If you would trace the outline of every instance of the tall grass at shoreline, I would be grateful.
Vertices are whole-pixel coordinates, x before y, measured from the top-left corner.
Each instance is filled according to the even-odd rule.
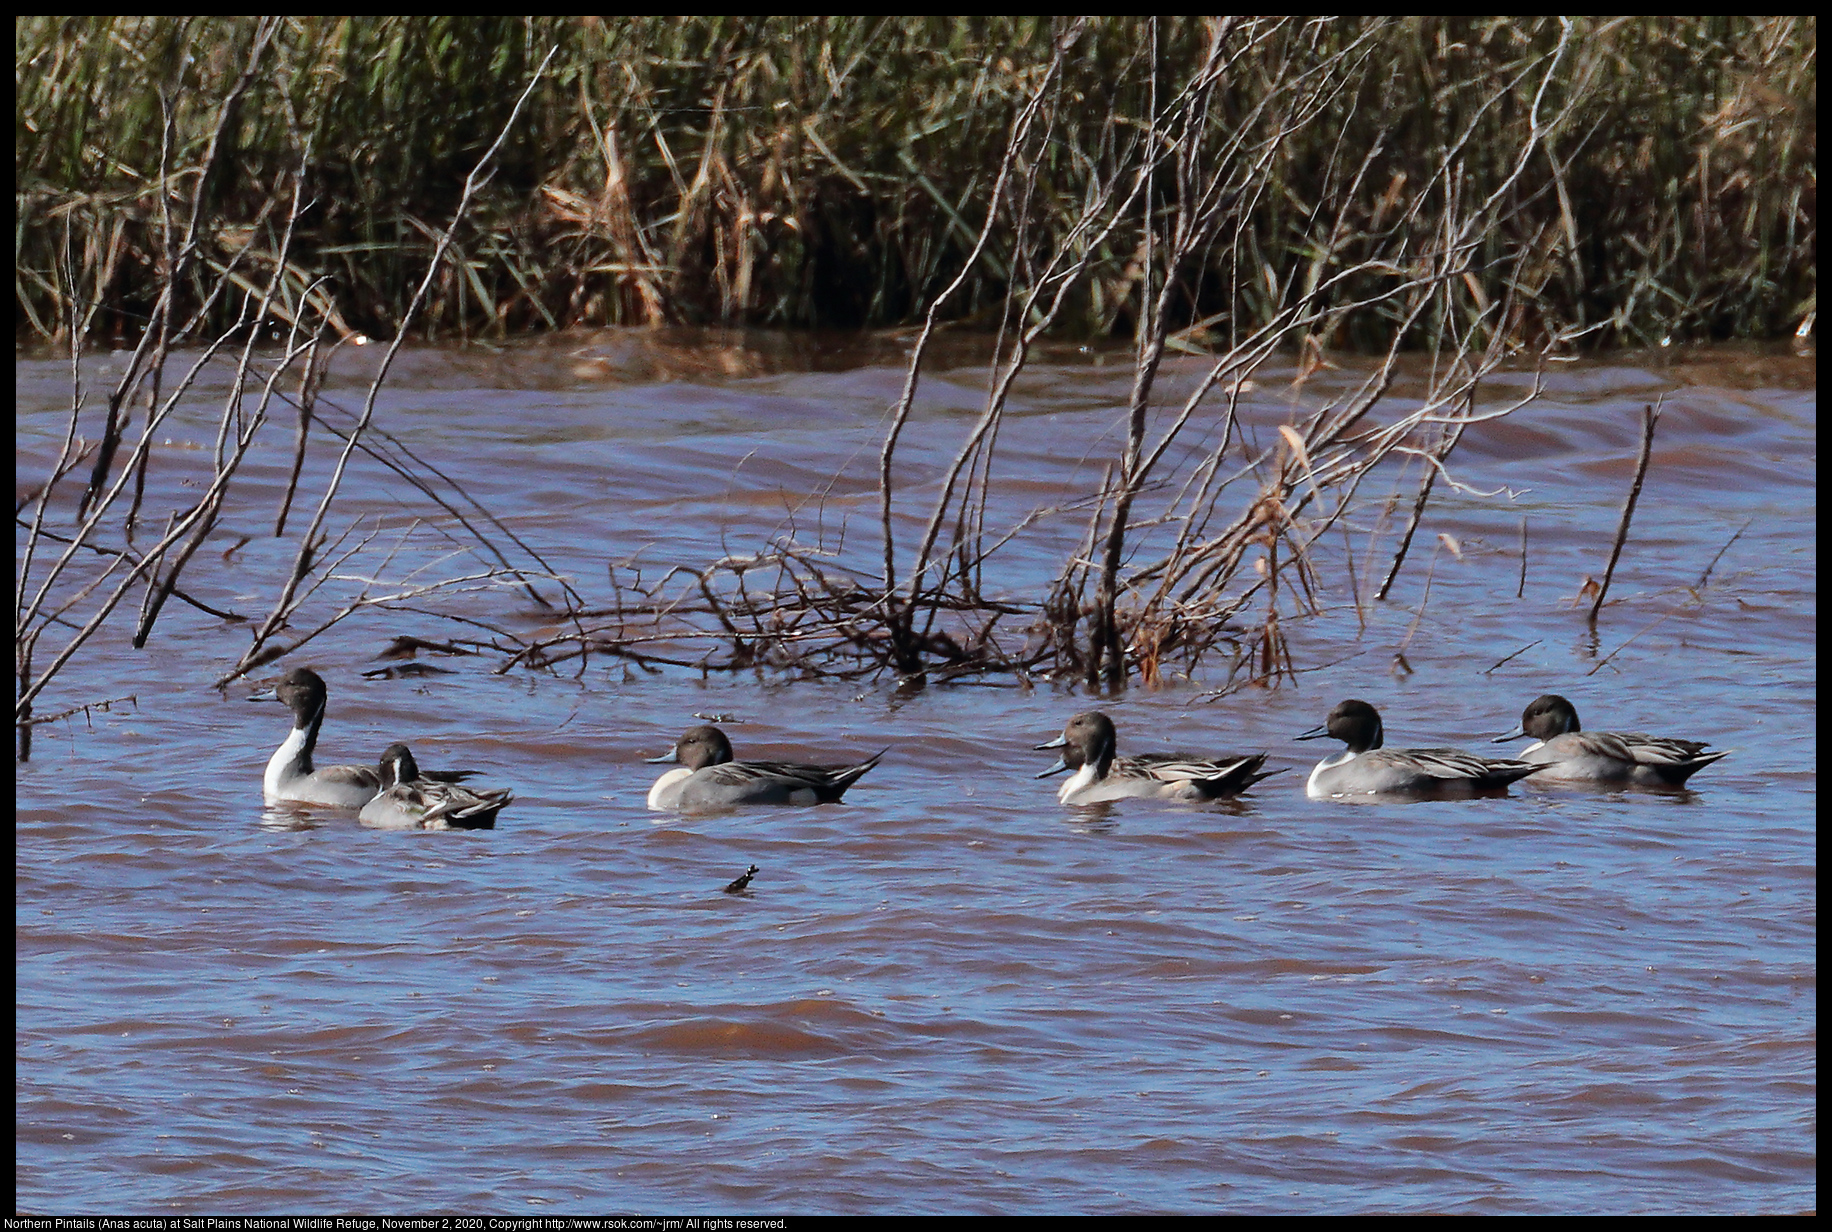
[[[1092,20],[1054,82],[1048,143],[1027,169],[1036,199],[1024,235],[998,224],[968,269],[1013,114],[1048,67],[1060,26],[1042,18],[284,18],[28,17],[16,19],[16,334],[50,340],[84,318],[107,338],[131,339],[149,317],[171,255],[171,210],[196,200],[198,255],[178,299],[206,331],[233,321],[237,306],[208,290],[223,269],[272,267],[295,174],[306,201],[287,254],[281,310],[300,314],[308,297],[344,332],[393,337],[470,166],[493,139],[548,48],[559,48],[470,213],[416,327],[428,336],[471,336],[596,324],[699,323],[852,327],[909,324],[965,269],[948,319],[994,326],[1030,247],[1060,243],[1084,203],[1195,72],[1209,32],[1198,18]],[[1268,24],[1238,47],[1217,87],[1216,118],[1247,115],[1277,67],[1304,60],[1329,77],[1305,123],[1278,134],[1248,228],[1178,273],[1179,346],[1243,337],[1273,318],[1288,286],[1373,255],[1401,263],[1462,207],[1504,183],[1538,104],[1564,117],[1510,189],[1514,205],[1468,273],[1480,296],[1517,301],[1510,330],[1527,345],[1566,325],[1598,343],[1784,335],[1814,312],[1816,244],[1816,24],[1812,18],[1580,18],[1544,98],[1529,68],[1563,37],[1553,18],[1338,19]],[[1145,210],[1105,236],[1056,331],[1132,337],[1146,310],[1150,242]],[[1395,318],[1347,312],[1313,335],[1317,346],[1383,350]],[[1429,345],[1442,322],[1411,321],[1409,345]],[[1366,297],[1373,276],[1333,291],[1344,305]],[[1327,211],[1338,224],[1320,249],[1313,224]],[[1155,185],[1155,211],[1172,210],[1171,188]]]

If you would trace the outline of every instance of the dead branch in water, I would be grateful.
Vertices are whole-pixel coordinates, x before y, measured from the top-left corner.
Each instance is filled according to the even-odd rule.
[[[1523,598],[1527,567],[1528,525],[1528,519],[1524,514],[1520,520],[1519,539],[1519,550],[1520,562],[1519,581],[1517,587],[1517,598]]]
[[[163,163],[152,203],[163,219],[165,290],[104,407],[100,446],[90,448],[77,434],[86,410],[82,356],[87,322],[107,290],[99,281],[93,296],[70,298],[71,405],[62,445],[45,481],[32,493],[17,564],[15,602],[18,756],[28,758],[34,703],[138,586],[144,588],[131,645],[146,648],[168,597],[175,597],[220,618],[239,620],[179,588],[180,577],[216,555],[200,551],[219,526],[234,484],[267,424],[281,382],[296,375],[306,409],[323,377],[323,336],[334,324],[335,310],[294,258],[293,235],[313,205],[304,192],[313,157],[309,137],[300,133],[295,168],[281,177],[262,216],[270,247],[246,241],[227,263],[209,258],[202,207],[215,179],[217,139],[213,137],[196,167],[176,170]],[[354,563],[379,532],[379,525],[334,561],[327,560],[352,534],[354,523],[335,538],[324,528],[345,468],[362,441],[390,363],[407,336],[403,330],[383,360],[309,527],[304,531],[278,600],[225,681],[294,648],[360,610],[399,606],[429,595],[448,597],[511,585],[532,594],[531,581],[558,579],[485,511],[483,520],[535,560],[538,567],[517,566],[481,525],[473,525],[419,473],[429,471],[463,500],[463,488],[413,457],[388,463],[451,515],[489,559],[482,568],[434,578],[422,576],[446,557],[413,567],[400,583],[382,583],[378,571],[335,575],[329,570]],[[205,473],[172,489],[183,500],[150,543],[136,537],[155,442],[206,373],[233,356]],[[331,580],[359,587],[341,609],[284,645],[276,640],[309,596]],[[215,273],[203,307],[183,322],[174,320],[177,280],[200,266]],[[219,105],[218,138],[261,59],[272,31],[264,24],[248,53],[248,67]],[[75,525],[54,529],[53,514],[66,478],[90,455],[95,459],[85,488],[66,504]],[[514,115],[468,178],[466,195],[445,236],[454,233],[515,119]],[[196,335],[211,305],[224,300],[241,306],[230,328],[206,339]],[[190,183],[189,218],[181,232],[170,220],[170,184]],[[303,412],[293,466],[275,532],[281,536],[305,444]],[[40,641],[51,630],[74,630],[41,667]],[[146,406],[143,428],[127,450],[128,407]],[[185,344],[198,348],[172,380],[173,356]],[[440,248],[421,288],[430,287],[444,250]],[[46,561],[42,550],[54,543],[62,550]]]
[[[1062,27],[1051,61],[1013,110],[1003,157],[972,246],[973,261],[1000,260],[1009,292],[998,315],[985,404],[926,493],[898,487],[896,462],[941,306],[960,290],[965,271],[932,302],[879,450],[877,567],[857,566],[788,533],[752,556],[679,569],[651,588],[617,578],[615,624],[554,640],[554,649],[665,652],[709,671],[763,668],[848,677],[888,672],[911,684],[975,674],[1072,676],[1103,688],[1192,670],[1213,646],[1230,647],[1235,673],[1268,685],[1295,672],[1282,620],[1319,609],[1324,590],[1312,546],[1353,508],[1361,483],[1395,457],[1419,457],[1425,468],[1409,525],[1380,593],[1389,590],[1438,483],[1477,497],[1449,472],[1450,457],[1469,426],[1510,414],[1537,398],[1540,382],[1497,406],[1478,403],[1485,376],[1535,342],[1548,351],[1567,337],[1508,298],[1488,299],[1475,275],[1544,258],[1537,248],[1496,256],[1487,240],[1521,205],[1512,190],[1570,116],[1573,103],[1552,104],[1548,92],[1570,50],[1571,32],[1489,89],[1418,180],[1382,175],[1388,134],[1354,156],[1338,146],[1322,198],[1308,205],[1289,242],[1313,256],[1303,277],[1282,279],[1256,253],[1252,219],[1298,136],[1345,97],[1376,117],[1397,82],[1381,76],[1373,34],[1315,55],[1296,22],[1279,19],[1214,19],[1201,59],[1153,105],[1142,134],[1108,133],[1097,150],[1070,149],[1092,189],[1056,207],[1065,244],[1044,244],[1032,224],[1047,202],[1049,158],[1060,158],[1055,92],[1063,58],[1083,34],[1080,22]],[[1133,253],[1121,279],[1136,322],[1132,382],[1120,415],[1125,441],[1085,498],[1033,513],[1001,535],[985,526],[1002,418],[1014,382],[1069,295],[1101,291],[1107,250]],[[1388,350],[1360,386],[1293,416],[1271,449],[1241,439],[1236,419],[1264,364],[1298,344],[1298,391],[1322,365],[1332,335],[1369,316],[1388,321]],[[987,563],[1022,530],[1078,504],[1093,511],[1080,544],[1038,602],[989,600]],[[1532,119],[1498,186],[1467,202],[1463,161],[1485,110],[1501,105],[1523,81],[1531,85]],[[1437,347],[1419,401],[1381,423],[1405,349],[1422,334]],[[1203,367],[1173,405],[1155,397],[1167,352],[1203,354]],[[1212,252],[1234,252],[1236,281],[1220,290],[1221,312],[1203,310],[1218,294],[1199,285]],[[907,549],[893,534],[899,505],[924,528]],[[1428,200],[1452,203],[1427,232],[1410,228]],[[1183,440],[1194,431],[1214,438],[1193,457]],[[1253,603],[1264,605],[1250,629],[1232,622]],[[1153,92],[1160,85],[1154,60],[1139,67]],[[1227,76],[1236,70],[1259,74],[1248,90]]]
[[[1699,578],[1696,584],[1697,588],[1702,589],[1708,585],[1710,577],[1717,564],[1733,545],[1749,528],[1755,520],[1753,515],[1730,538],[1720,550],[1716,553]]]
[[[1655,403],[1644,408],[1641,439],[1634,480],[1625,501],[1603,581],[1598,588],[1588,616],[1589,623],[1594,626],[1600,609],[1604,602],[1625,541],[1632,516],[1640,494],[1651,455],[1651,446],[1664,396]]]
[[[1426,506],[1433,485],[1439,473],[1438,466],[1427,465],[1412,512],[1389,571],[1374,597],[1378,601],[1384,601],[1401,569]],[[1447,458],[1460,440],[1466,424],[1460,424],[1443,432],[1441,442],[1434,451],[1436,462],[1440,464]]]
[[[360,417],[347,436],[331,478],[307,528],[302,534],[292,569],[266,621],[254,632],[253,642],[228,678],[234,677],[264,657],[264,645],[287,622],[297,607],[297,589],[309,575],[322,539],[322,528],[360,439],[373,418],[376,399],[420,309],[426,301],[458,229],[503,144],[545,69],[545,59],[540,70],[536,71],[493,144],[483,154],[468,176],[451,224],[440,235],[427,269],[408,307],[403,325],[389,346],[367,392]]]

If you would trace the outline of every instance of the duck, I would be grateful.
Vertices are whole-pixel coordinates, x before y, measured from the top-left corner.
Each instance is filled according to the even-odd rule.
[[[445,781],[422,777],[409,747],[396,742],[385,750],[377,767],[383,788],[360,809],[359,822],[365,826],[386,829],[458,830],[494,829],[497,814],[515,799],[510,789],[476,790]]]
[[[1549,694],[1534,699],[1524,710],[1518,727],[1492,740],[1496,744],[1526,737],[1536,741],[1519,752],[1519,759],[1543,767],[1534,781],[1663,787],[1682,787],[1690,776],[1735,750],[1705,752],[1708,742],[1654,736],[1637,732],[1583,731],[1574,704],[1562,696]]]
[[[1069,770],[1077,771],[1058,791],[1061,804],[1093,804],[1129,798],[1143,798],[1202,801],[1238,794],[1278,771],[1260,772],[1266,753],[1216,759],[1164,754],[1118,757],[1116,727],[1105,712],[1091,711],[1073,715],[1058,738],[1035,747],[1040,750],[1059,748],[1063,751],[1055,765],[1035,776],[1040,779]]]
[[[645,764],[678,763],[680,768],[663,773],[647,796],[648,808],[659,810],[690,810],[752,805],[803,805],[838,802],[849,788],[877,764],[889,748],[861,762],[848,765],[818,765],[770,761],[735,761],[729,739],[718,727],[708,724],[687,730],[669,753],[645,760]]]
[[[1454,749],[1385,749],[1383,724],[1376,709],[1365,701],[1350,698],[1332,708],[1325,723],[1296,737],[1301,740],[1331,737],[1347,743],[1347,752],[1318,762],[1309,777],[1305,790],[1310,798],[1387,794],[1457,796],[1503,791],[1512,783],[1540,771],[1544,767],[1521,760],[1487,758]]]
[[[263,789],[267,803],[290,802],[354,810],[362,808],[382,790],[383,780],[375,767],[356,765],[314,766],[312,756],[325,715],[327,692],[324,680],[309,668],[294,669],[274,685],[249,696],[248,701],[278,700],[290,708],[295,719],[292,731],[270,759],[264,772]],[[473,771],[434,771],[421,776],[435,781],[460,782],[472,776]]]

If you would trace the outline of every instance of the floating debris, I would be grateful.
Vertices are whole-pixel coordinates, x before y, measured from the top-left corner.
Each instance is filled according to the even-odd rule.
[[[396,636],[375,658],[380,659],[411,659],[421,650],[450,655],[472,655],[477,653],[450,642],[435,642],[411,636]]]
[[[429,664],[417,662],[406,662],[398,665],[367,670],[361,673],[363,679],[387,679],[423,677],[439,674],[457,674],[448,669]]]

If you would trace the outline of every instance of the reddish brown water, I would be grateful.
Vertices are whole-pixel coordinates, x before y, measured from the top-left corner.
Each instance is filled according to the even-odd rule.
[[[1207,700],[1210,676],[1104,700],[1125,750],[1266,751],[1285,772],[1232,804],[1063,810],[1033,748],[1091,701],[1072,687],[931,687],[648,672],[600,658],[555,673],[489,674],[499,659],[438,659],[450,676],[365,680],[390,637],[476,634],[412,610],[347,620],[275,669],[314,665],[332,688],[321,760],[365,761],[404,738],[428,765],[476,765],[518,797],[491,834],[376,833],[337,813],[265,813],[260,772],[287,727],[284,711],[208,687],[246,645],[246,630],[174,603],[143,653],[118,629],[89,646],[38,707],[136,694],[137,708],[40,727],[17,800],[16,1206],[33,1212],[1109,1212],[1132,1211],[1785,1212],[1815,1205],[1815,360],[1772,351],[1716,350],[1558,366],[1540,404],[1467,435],[1452,469],[1487,498],[1439,488],[1391,601],[1356,605],[1336,534],[1317,563],[1323,615],[1286,617],[1299,684]],[[794,514],[872,557],[877,446],[904,342],[625,334],[404,358],[377,421],[455,474],[597,605],[610,602],[606,561],[637,556],[649,573],[757,549]],[[1571,696],[1589,727],[1651,730],[1737,749],[1678,794],[1518,790],[1504,799],[1349,807],[1303,796],[1306,768],[1330,750],[1291,741],[1349,695],[1381,707],[1390,745],[1482,745],[1542,691]],[[1025,379],[1001,435],[991,526],[1090,486],[1119,447],[1125,359],[1060,353]],[[648,757],[715,711],[745,753],[830,760],[892,748],[842,806],[681,819],[647,811]],[[289,456],[279,430],[236,485],[218,559],[186,576],[199,597],[249,615],[264,611],[291,550],[266,538]],[[900,457],[907,491],[933,483],[983,396],[984,371],[965,360],[931,377]],[[1593,633],[1571,599],[1603,567],[1635,461],[1640,407],[1665,391],[1667,410],[1610,605]],[[405,544],[383,576],[400,578],[440,541],[392,476],[359,462],[333,524],[379,513]],[[62,433],[63,365],[19,361],[18,481],[34,484]],[[1039,521],[1003,551],[988,587],[1030,601],[1084,530],[1079,509]],[[1241,414],[1257,441],[1355,377],[1266,370]],[[215,428],[202,398],[154,469],[155,520],[187,500]],[[1388,494],[1413,487],[1393,466],[1366,487],[1346,543],[1384,572],[1394,532],[1369,539]],[[1515,546],[1523,513],[1531,529],[1524,598]],[[720,891],[753,862],[761,871],[745,896]],[[321,440],[306,473],[321,485],[332,456]],[[474,608],[532,626],[494,597]],[[332,389],[354,403],[356,365]],[[841,471],[822,508],[803,500]]]

